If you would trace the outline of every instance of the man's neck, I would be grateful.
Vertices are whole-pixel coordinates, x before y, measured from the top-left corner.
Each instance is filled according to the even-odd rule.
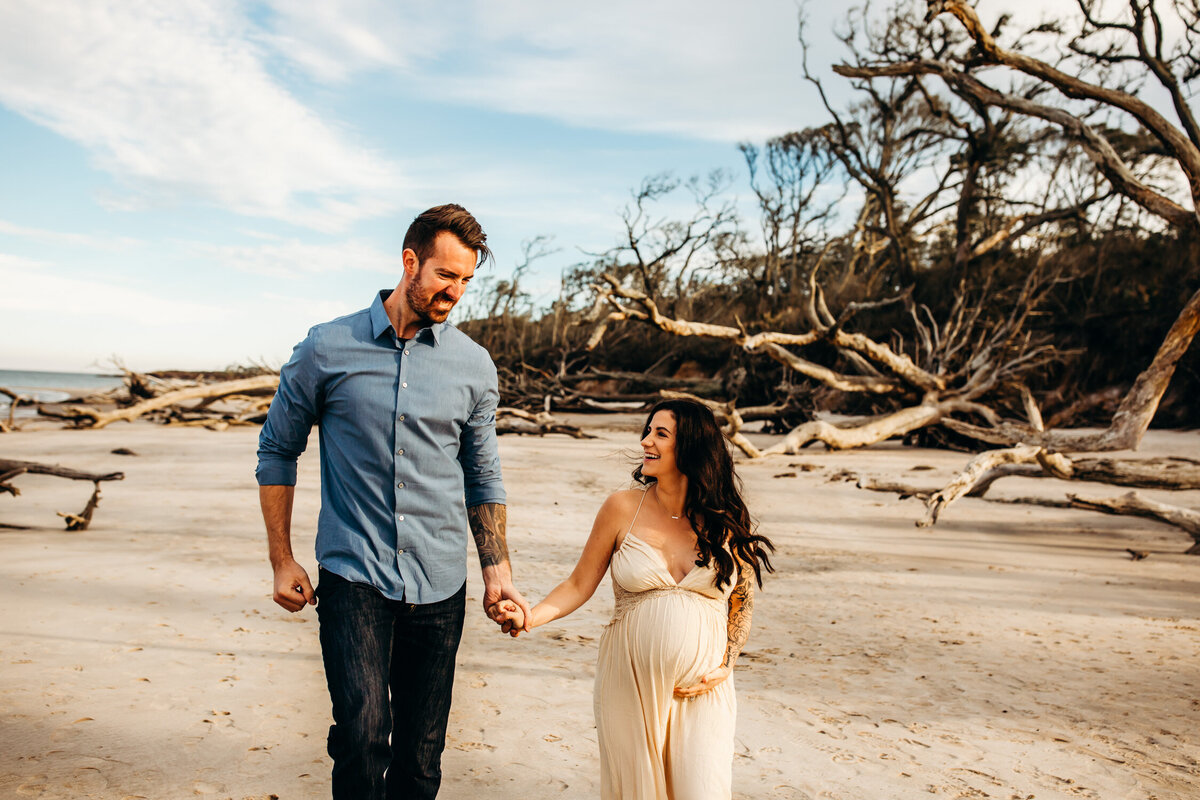
[[[423,326],[422,321],[412,312],[399,285],[384,302],[384,308],[398,338],[403,339],[412,339]]]

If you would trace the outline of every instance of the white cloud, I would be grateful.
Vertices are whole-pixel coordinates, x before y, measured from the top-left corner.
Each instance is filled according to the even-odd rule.
[[[400,255],[383,252],[369,243],[355,240],[331,244],[318,244],[289,239],[273,241],[259,245],[214,245],[198,242],[187,245],[203,257],[240,271],[281,278],[290,278],[305,274],[313,274],[353,270],[385,273],[398,279],[403,268]]]
[[[286,318],[287,324],[278,326],[286,329],[291,337],[297,339],[304,334],[304,325],[309,326],[341,317],[359,310],[363,307],[363,303],[315,299],[311,297],[303,297],[267,292],[261,298],[274,308],[286,309],[286,315],[281,314],[280,319]]]
[[[273,13],[264,36],[279,53],[318,81],[343,82],[359,71],[388,68],[432,99],[512,113],[533,115],[597,129],[661,133],[722,142],[766,138],[813,122],[815,94],[801,77],[796,0],[764,0],[740,5],[719,0],[616,0],[601,4],[567,4],[549,1],[398,4],[381,0],[337,0],[316,4],[270,0]],[[814,51],[830,53],[829,23],[843,12],[838,4],[815,5],[807,12],[814,21]]]
[[[0,219],[0,234],[26,238],[41,242],[75,245],[104,250],[124,250],[141,245],[140,240],[128,237],[95,236],[84,234],[28,227]]]
[[[801,50],[797,42],[797,5],[791,0],[775,0],[737,4],[715,0],[648,3],[625,0],[600,4],[574,4],[566,14],[561,3],[540,0],[521,4],[477,2],[472,18],[480,36],[488,42],[480,70],[445,82],[437,87],[462,101],[522,113],[535,114],[589,127],[670,134],[721,141],[758,140],[812,123],[815,116],[803,103],[813,95],[800,76]]]
[[[101,280],[61,275],[51,272],[55,265],[32,259],[0,253],[0,284],[6,288],[0,295],[0,310],[11,312],[0,316],[13,320],[18,313],[23,316],[40,316],[45,326],[55,322],[66,327],[83,326],[79,332],[84,332],[98,320],[148,327],[166,327],[175,325],[186,319],[202,319],[217,322],[226,316],[226,311],[219,306],[197,303],[176,297],[165,291],[160,295],[138,288]],[[25,339],[16,329],[3,337],[7,342]]]
[[[311,111],[271,77],[265,65],[270,55],[257,43],[240,5],[232,0],[175,0],[169,3],[92,0],[8,0],[0,5],[0,102],[88,148],[100,166],[117,176],[139,199],[178,202],[196,197],[244,214],[272,217],[323,230],[341,230],[356,220],[385,213],[399,181],[393,165]]]
[[[272,13],[260,38],[281,56],[317,80],[326,83],[343,83],[358,72],[381,68],[408,69],[418,60],[435,57],[446,45],[447,30],[437,17],[446,12],[434,5],[398,3],[381,0],[327,0],[317,3],[299,3],[292,0],[267,0]]]

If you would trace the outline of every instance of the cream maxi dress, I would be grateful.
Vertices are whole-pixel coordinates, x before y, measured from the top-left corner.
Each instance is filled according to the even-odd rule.
[[[601,637],[595,685],[594,706],[601,761],[601,795],[604,800],[728,800],[730,796],[736,700],[732,675],[714,689],[693,699],[676,699],[672,691],[678,686],[690,686],[722,662],[727,642],[727,603],[734,581],[721,590],[716,589],[714,568],[696,566],[677,584],[660,555],[633,532],[636,514],[624,539],[612,557],[610,568],[616,600],[613,617]]]

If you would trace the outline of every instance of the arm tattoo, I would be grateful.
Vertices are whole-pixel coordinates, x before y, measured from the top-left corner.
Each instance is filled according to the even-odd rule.
[[[730,596],[727,629],[728,641],[723,666],[732,669],[749,635],[754,601],[753,571],[744,564],[740,565],[738,580]]]
[[[469,523],[476,545],[482,568],[493,566],[509,560],[506,541],[506,505],[494,503],[485,503],[467,509]]]

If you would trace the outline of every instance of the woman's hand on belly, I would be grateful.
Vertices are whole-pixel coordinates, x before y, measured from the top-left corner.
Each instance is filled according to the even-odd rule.
[[[710,691],[725,681],[731,674],[731,668],[721,665],[711,670],[701,677],[698,683],[685,687],[675,687],[674,696],[678,698],[688,698],[695,697]]]

